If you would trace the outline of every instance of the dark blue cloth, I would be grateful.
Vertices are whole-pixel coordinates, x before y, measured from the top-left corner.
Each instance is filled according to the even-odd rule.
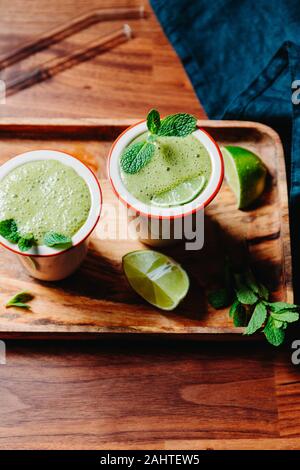
[[[298,222],[298,215],[300,211],[300,104],[293,104],[292,93],[295,103],[300,100],[300,57],[300,0],[151,0],[152,6],[169,39],[177,52],[190,78],[196,92],[210,119],[238,119],[262,122],[274,128],[280,135],[284,145],[289,188],[294,280],[295,295],[300,301],[300,230]]]

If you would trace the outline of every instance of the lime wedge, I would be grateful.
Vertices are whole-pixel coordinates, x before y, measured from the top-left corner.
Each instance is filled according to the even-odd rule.
[[[189,279],[187,274],[180,265],[170,258],[158,252],[150,250],[141,250],[128,253],[123,258],[123,268],[130,285],[137,293],[151,304],[163,310],[173,310],[186,295],[189,288]]]
[[[197,177],[187,180],[182,183],[178,185],[174,188],[156,195],[152,198],[151,203],[157,206],[164,207],[176,206],[184,204],[190,202],[198,196],[202,190],[205,184],[205,176],[197,176]]]
[[[257,200],[264,190],[266,181],[267,169],[259,156],[248,150],[240,147],[232,146],[226,146],[221,149],[225,165],[225,175],[227,182],[237,197],[238,209],[245,209]]]

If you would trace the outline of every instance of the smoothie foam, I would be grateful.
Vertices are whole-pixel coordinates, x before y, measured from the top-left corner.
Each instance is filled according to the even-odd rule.
[[[134,174],[129,174],[124,172],[120,169],[123,182],[128,191],[139,200],[147,204],[151,204],[151,199],[156,195],[172,189],[187,180],[202,175],[206,178],[202,191],[208,183],[211,173],[211,163],[209,155],[207,151],[197,138],[192,135],[186,137],[158,137],[155,143],[155,151],[152,160],[138,172]],[[137,142],[146,140],[148,133],[144,132],[130,144]]]

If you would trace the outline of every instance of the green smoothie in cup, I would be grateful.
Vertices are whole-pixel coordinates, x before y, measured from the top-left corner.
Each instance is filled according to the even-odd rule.
[[[211,161],[207,150],[202,144],[192,133],[196,128],[196,121],[191,115],[179,114],[168,117],[161,121],[157,115],[158,126],[156,128],[149,123],[149,115],[147,124],[149,131],[142,134],[129,144],[122,155],[120,161],[120,172],[122,180],[127,190],[137,199],[146,204],[167,207],[185,204],[196,198],[206,187],[211,175]],[[169,120],[170,125],[164,125],[165,120]]]
[[[91,206],[91,198],[89,188],[81,176],[72,168],[56,160],[49,159],[25,163],[15,168],[0,181],[0,222],[12,221],[17,228],[19,236],[22,237],[30,235],[36,245],[44,245],[44,236],[48,233],[61,234],[67,239],[72,237],[83,225],[87,219]]]

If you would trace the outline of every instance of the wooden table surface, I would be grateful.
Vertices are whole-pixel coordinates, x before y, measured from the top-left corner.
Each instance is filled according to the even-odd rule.
[[[109,342],[7,342],[7,365],[0,365],[0,449],[139,449],[194,449],[269,448],[296,449],[300,447],[300,368],[292,365],[290,343],[282,350],[276,350],[263,343],[237,344],[220,343],[128,341],[113,340]],[[97,58],[66,71],[49,81],[17,94],[0,105],[1,116],[21,117],[118,117],[143,118],[150,107],[156,107],[164,114],[183,110],[196,114],[200,119],[205,116],[179,61],[167,41],[152,13],[149,19],[129,22],[135,31],[135,38]],[[141,1],[129,0],[51,0],[0,0],[0,55],[76,15],[98,7],[140,5]],[[56,46],[2,73],[4,79],[46,58],[61,55],[64,50],[85,43],[114,26],[110,23],[95,26]]]

